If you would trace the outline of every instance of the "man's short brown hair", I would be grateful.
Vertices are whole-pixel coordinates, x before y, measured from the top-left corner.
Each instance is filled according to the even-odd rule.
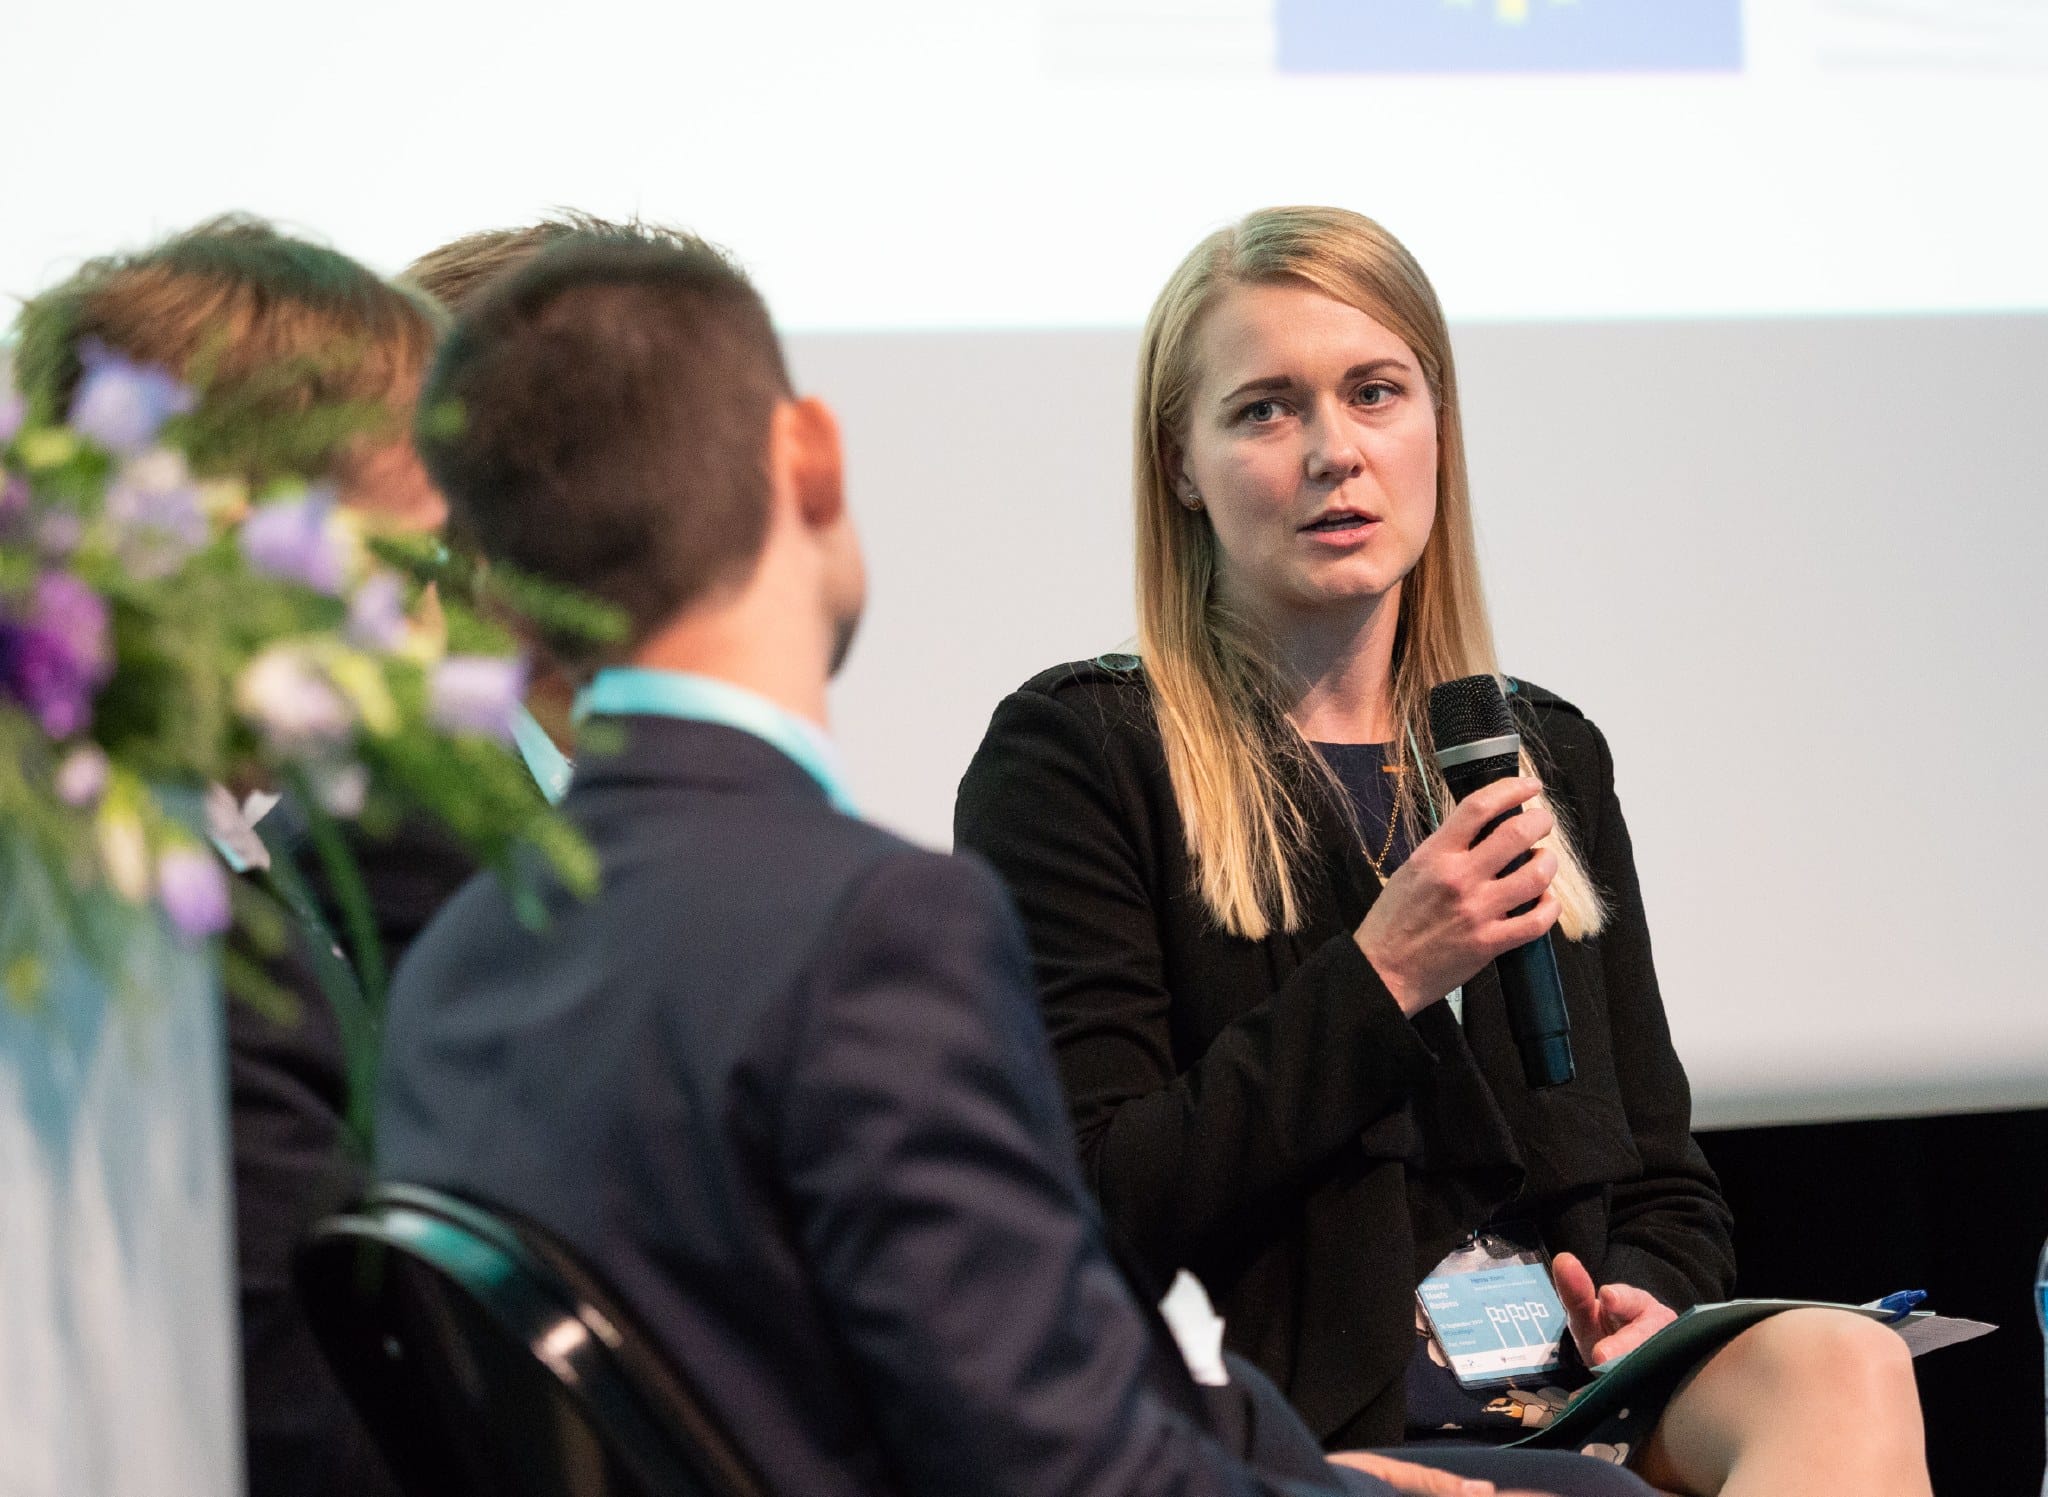
[[[524,227],[484,230],[462,236],[420,256],[401,273],[399,280],[426,292],[454,314],[464,312],[485,285],[530,263],[538,254],[575,234],[682,244],[691,238],[684,233],[634,219],[619,223],[577,210],[563,209]]]
[[[402,434],[444,318],[428,298],[395,287],[340,252],[283,234],[258,218],[236,215],[210,220],[139,253],[98,258],[24,307],[17,325],[16,380],[39,420],[60,420],[81,375],[81,349],[92,339],[135,361],[161,366],[194,386],[201,399],[191,456],[202,468],[216,463],[253,473],[338,474],[360,442]]]
[[[458,319],[429,376],[417,430],[418,448],[464,530],[491,559],[611,603],[625,612],[636,644],[714,588],[747,576],[760,552],[768,515],[767,443],[774,409],[791,394],[786,368],[766,307],[741,271],[713,246],[683,234],[629,230],[621,234],[574,232],[521,268],[488,283]]]

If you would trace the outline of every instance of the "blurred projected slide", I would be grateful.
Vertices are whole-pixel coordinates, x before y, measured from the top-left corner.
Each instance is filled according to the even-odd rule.
[[[1275,16],[1278,70],[1283,73],[1383,73],[1733,72],[1742,68],[1742,0],[1278,0]]]
[[[1135,264],[1151,255],[1153,284],[1195,232],[1236,210],[1271,201],[1338,201],[1377,216],[1414,248],[1458,321],[1722,318],[2048,309],[2048,197],[2029,189],[2048,130],[2048,0],[1043,0],[1045,85],[1068,93],[1046,136],[1087,119],[1060,157],[1063,182],[1081,190],[1093,172],[1126,174],[1088,191],[1099,254],[1091,271],[1130,303],[1144,298]],[[1178,212],[1202,202],[1205,223]]]
[[[15,7],[5,38],[20,58],[92,57],[94,108],[80,108],[76,69],[15,68],[6,97],[14,118],[65,122],[55,145],[10,156],[0,295],[31,293],[83,259],[234,207],[282,218],[391,270],[440,241],[565,205],[692,226],[739,252],[787,327],[845,331],[1132,327],[1186,248],[1220,223],[1275,201],[1340,203],[1378,217],[1412,246],[1460,322],[2048,310],[2048,199],[2036,187],[2048,124],[2048,0],[878,0],[676,5],[636,0],[445,0],[407,8],[403,48],[375,26],[335,29],[317,6],[280,21],[274,0],[102,0]],[[406,108],[294,111],[290,130],[250,129],[247,89],[194,82],[289,77],[316,56],[324,78],[373,80]],[[483,38],[502,48],[502,68],[451,67]],[[451,153],[482,121],[491,148]]]

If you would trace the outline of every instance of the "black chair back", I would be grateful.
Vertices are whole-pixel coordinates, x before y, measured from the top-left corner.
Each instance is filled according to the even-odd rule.
[[[766,1497],[766,1490],[694,1389],[566,1248],[543,1232],[437,1191],[396,1185],[381,1187],[355,1209],[321,1222],[301,1248],[296,1265],[297,1291],[324,1350],[409,1497]]]

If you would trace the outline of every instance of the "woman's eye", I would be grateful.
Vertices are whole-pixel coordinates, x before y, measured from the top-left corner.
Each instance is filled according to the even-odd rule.
[[[1370,384],[1360,388],[1355,397],[1359,403],[1370,407],[1388,403],[1399,393],[1394,387],[1383,384]]]
[[[1269,399],[1252,402],[1241,411],[1241,417],[1256,424],[1262,424],[1272,420],[1279,414],[1280,406],[1278,401]]]

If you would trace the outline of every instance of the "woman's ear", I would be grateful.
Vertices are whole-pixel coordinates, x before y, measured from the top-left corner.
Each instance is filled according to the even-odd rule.
[[[1184,455],[1178,443],[1169,441],[1162,444],[1160,451],[1160,467],[1169,493],[1177,500],[1184,502],[1191,484],[1185,472]]]

